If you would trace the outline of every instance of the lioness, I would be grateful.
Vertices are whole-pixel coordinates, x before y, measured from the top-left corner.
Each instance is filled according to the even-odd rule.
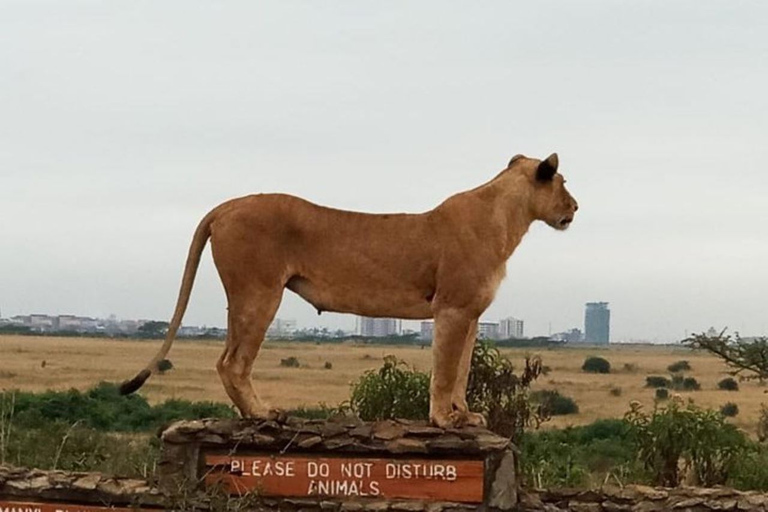
[[[199,224],[192,241],[175,310],[164,344],[149,365],[131,380],[121,384],[124,395],[139,388],[167,355],[186,308],[203,248],[210,237],[213,257],[228,299],[228,332],[226,346],[216,366],[228,395],[244,417],[269,417],[271,410],[255,393],[249,376],[266,332],[276,312],[285,288],[295,292],[320,311],[353,313],[364,316],[435,320],[429,419],[440,427],[484,424],[483,416],[469,411],[465,396],[471,357],[479,317],[492,301],[505,272],[505,264],[534,220],[542,220],[559,231],[568,228],[578,207],[557,170],[559,158],[554,154],[542,161],[517,154],[494,179],[474,189],[453,195],[431,211],[419,214],[367,214],[326,208],[287,194],[260,194],[234,199],[215,207]]]

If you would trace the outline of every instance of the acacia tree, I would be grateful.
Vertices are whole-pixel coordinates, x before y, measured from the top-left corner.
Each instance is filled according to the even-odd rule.
[[[721,358],[731,369],[730,373],[746,380],[753,379],[758,379],[762,381],[768,379],[768,338],[762,337],[744,340],[736,332],[733,337],[722,331],[717,335],[700,334],[694,334],[681,342],[693,348],[706,350]]]

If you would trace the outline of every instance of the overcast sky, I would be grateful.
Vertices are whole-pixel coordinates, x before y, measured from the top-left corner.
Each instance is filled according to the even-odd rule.
[[[535,224],[507,266],[508,274],[484,319],[524,318],[528,336],[582,327],[585,301],[610,301],[613,340],[674,341],[712,326],[756,334],[768,331],[768,169],[768,2],[724,1],[351,2],[42,1],[0,0],[0,310],[4,317],[33,312],[167,320],[173,309],[186,253],[194,228],[208,210],[228,198],[259,192],[288,192],[328,206],[373,212],[427,211],[451,194],[488,181],[517,153],[543,158],[554,150],[580,208],[573,226],[563,234]],[[225,298],[207,249],[184,323],[225,326]],[[278,316],[297,319],[300,326],[354,327],[353,316],[321,315],[287,291]]]

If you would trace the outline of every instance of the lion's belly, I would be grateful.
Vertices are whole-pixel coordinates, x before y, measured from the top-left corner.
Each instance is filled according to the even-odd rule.
[[[405,283],[358,283],[352,280],[336,281],[332,282],[296,276],[289,280],[286,287],[299,295],[321,312],[325,311],[355,314],[372,317],[386,317],[416,319],[432,318],[431,302],[433,294],[428,290]]]

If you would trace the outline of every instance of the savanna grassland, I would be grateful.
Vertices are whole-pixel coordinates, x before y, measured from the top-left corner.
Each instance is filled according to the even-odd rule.
[[[727,402],[737,403],[740,412],[731,422],[754,435],[761,404],[768,401],[764,388],[755,382],[740,382],[740,391],[730,392],[717,389],[717,383],[727,375],[725,365],[713,356],[681,347],[615,346],[608,348],[565,348],[534,351],[527,349],[502,349],[519,368],[525,355],[538,354],[551,370],[535,384],[534,389],[555,389],[575,400],[580,409],[578,414],[556,417],[546,424],[548,428],[587,424],[602,418],[619,418],[626,412],[630,401],[637,400],[649,407],[653,406],[654,390],[644,386],[647,375],[670,376],[666,366],[680,360],[688,360],[692,368],[684,374],[696,378],[701,385],[701,391],[681,392],[682,396],[692,398],[698,406],[718,409]],[[273,405],[286,409],[320,404],[335,405],[348,399],[351,383],[367,370],[380,367],[384,355],[392,354],[421,370],[430,368],[430,348],[353,344],[325,344],[267,341],[255,365],[253,379],[263,398]],[[0,390],[40,391],[90,388],[102,381],[118,382],[130,377],[145,365],[159,347],[160,341],[148,341],[20,336],[0,336]],[[208,400],[229,403],[215,370],[215,363],[223,348],[222,341],[191,341],[177,340],[169,356],[175,368],[162,375],[155,375],[140,391],[153,404],[171,398],[182,398],[195,401]],[[594,354],[610,361],[613,371],[609,374],[589,374],[580,370],[585,358]],[[301,366],[297,368],[281,366],[280,361],[291,356],[298,359]],[[327,361],[333,368],[325,369]]]

